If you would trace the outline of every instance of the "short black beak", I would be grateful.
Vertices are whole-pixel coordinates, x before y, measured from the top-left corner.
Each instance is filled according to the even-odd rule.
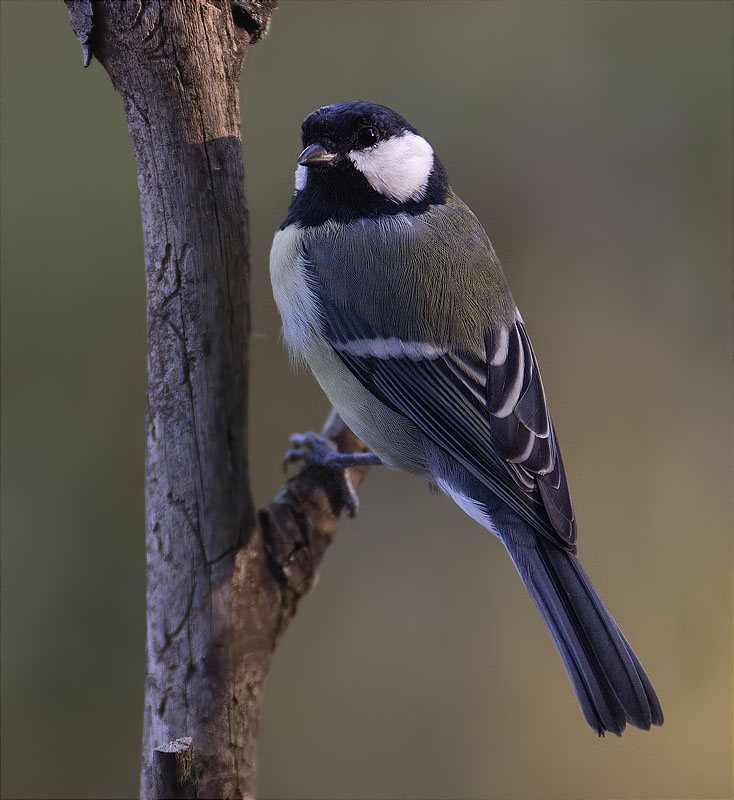
[[[330,165],[338,158],[338,154],[328,152],[321,144],[315,143],[305,148],[298,158],[298,164],[304,166]]]

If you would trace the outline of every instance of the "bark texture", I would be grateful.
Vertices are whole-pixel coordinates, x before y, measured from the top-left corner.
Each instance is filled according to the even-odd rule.
[[[257,729],[263,682],[275,647],[299,600],[312,586],[318,564],[335,531],[343,503],[332,474],[312,468],[302,470],[267,508],[256,515],[249,488],[247,456],[247,379],[249,316],[249,250],[241,143],[238,81],[247,47],[266,33],[276,0],[143,0],[94,2],[67,0],[74,29],[82,42],[105,67],[122,98],[136,158],[144,237],[148,314],[148,370],[146,428],[147,663],[141,797],[251,797],[254,793]],[[365,451],[361,443],[333,414],[325,430],[343,452]],[[351,470],[351,481],[356,486],[365,471]]]
[[[164,797],[173,800],[186,800],[196,797],[196,784],[193,777],[193,767],[194,755],[193,740],[189,737],[183,737],[155,748],[153,755],[153,772],[154,792],[156,797]]]

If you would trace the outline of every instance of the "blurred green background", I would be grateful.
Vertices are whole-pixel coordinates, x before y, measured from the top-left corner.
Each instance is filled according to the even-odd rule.
[[[360,517],[343,525],[314,590],[279,647],[268,681],[261,730],[259,787],[261,797],[478,798],[723,798],[732,792],[732,4],[727,2],[623,3],[357,2],[282,0],[269,37],[251,50],[241,79],[245,159],[252,226],[252,476],[258,504],[272,498],[282,479],[279,463],[291,432],[318,428],[329,409],[311,376],[290,373],[269,286],[267,250],[290,200],[301,118],[320,104],[363,97],[395,107],[426,134],[443,160],[455,188],[484,222],[503,262],[540,360],[577,510],[582,561],[654,680],[667,716],[664,728],[598,740],[585,725],[550,637],[500,545],[450,503],[410,476],[374,469],[361,492]],[[97,61],[85,71],[61,1],[4,0],[2,10],[2,776],[5,797],[131,797],[137,794],[144,658],[143,418],[146,345],[144,279],[135,169],[121,103]]]

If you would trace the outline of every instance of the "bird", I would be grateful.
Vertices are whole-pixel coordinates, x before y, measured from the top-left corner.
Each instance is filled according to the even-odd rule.
[[[601,737],[608,731],[620,736],[628,724],[644,730],[664,722],[660,702],[634,651],[598,595],[577,557],[577,526],[561,455],[533,347],[494,249],[477,217],[452,189],[443,166],[427,139],[400,114],[382,105],[359,100],[326,105],[311,112],[302,123],[303,150],[297,160],[294,191],[286,217],[274,237],[270,257],[271,282],[285,341],[293,358],[306,363],[340,417],[372,451],[364,454],[339,454],[331,443],[312,433],[292,437],[288,460],[302,459],[338,471],[357,464],[383,464],[418,475],[446,494],[465,512],[501,541],[548,627],[570,679],[586,722]]]

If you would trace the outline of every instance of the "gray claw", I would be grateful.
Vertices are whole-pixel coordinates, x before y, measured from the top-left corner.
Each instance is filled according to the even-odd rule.
[[[331,470],[336,474],[343,503],[350,517],[355,517],[359,507],[358,499],[345,470],[353,466],[378,465],[383,463],[378,455],[374,453],[343,454],[338,452],[334,444],[325,438],[313,433],[296,434],[290,437],[290,448],[283,460],[284,469],[288,464],[298,461],[303,461],[308,464]]]
[[[344,469],[341,473],[340,488],[345,508],[349,517],[353,518],[357,515],[359,508],[359,500],[346,472]]]

